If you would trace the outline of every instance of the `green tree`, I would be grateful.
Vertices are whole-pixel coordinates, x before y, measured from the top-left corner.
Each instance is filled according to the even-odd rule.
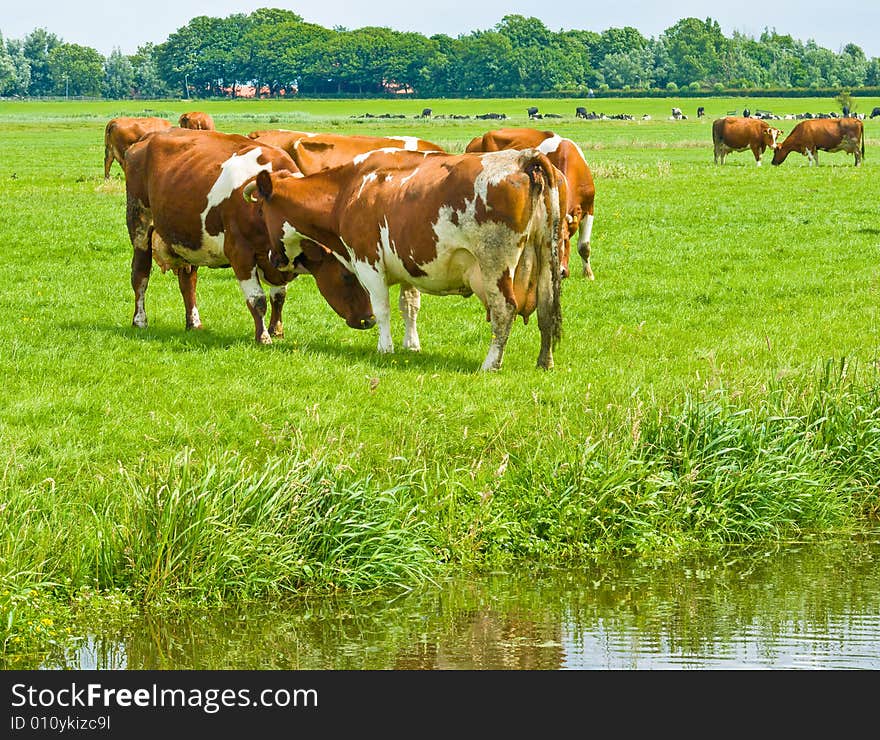
[[[160,75],[156,59],[156,46],[150,42],[139,47],[135,54],[131,55],[130,60],[133,72],[133,78],[132,83],[134,96],[142,98],[155,98],[166,97],[172,94],[171,90]]]
[[[135,75],[133,66],[130,58],[123,54],[117,46],[104,61],[104,79],[102,91],[103,96],[107,98],[118,99],[131,97],[134,86]]]
[[[864,51],[858,46],[851,43],[844,46],[837,59],[836,72],[840,84],[849,87],[859,87],[864,85],[867,77],[869,63]]]
[[[725,50],[726,40],[722,33],[718,22],[708,18],[704,21],[691,17],[680,20],[661,34],[666,46],[672,67],[671,78],[680,86],[685,86],[694,81],[709,83],[716,81],[721,77],[722,59]]]
[[[99,96],[104,75],[104,57],[94,49],[76,44],[62,43],[51,50],[48,55],[48,69],[52,83],[52,92],[59,95]]]
[[[595,68],[599,68],[603,59],[609,54],[623,54],[644,48],[648,45],[648,41],[636,28],[629,26],[607,29],[600,34],[598,41],[592,48],[591,63]]]
[[[49,53],[63,42],[56,35],[48,32],[45,28],[37,28],[24,38],[22,52],[29,64],[30,76],[28,91],[29,95],[50,95],[53,91],[53,82],[49,68]]]
[[[12,79],[8,81],[9,87],[5,94],[24,96],[28,95],[31,79],[30,63],[24,53],[23,45],[23,41],[9,39],[6,44],[6,49],[13,66]]]
[[[242,76],[238,67],[239,59],[235,52],[246,30],[246,16],[240,14],[221,19],[204,16],[195,17],[185,26],[172,33],[167,41],[155,48],[156,62],[161,76],[170,86],[178,88],[184,97],[193,94],[197,97],[220,93],[225,87],[234,87]]]
[[[14,93],[16,85],[15,74],[16,72],[15,65],[2,36],[2,32],[0,32],[0,95],[8,95]]]
[[[453,75],[457,82],[457,93],[468,95],[501,92],[511,92],[520,82],[512,45],[508,37],[495,31],[483,32],[478,31],[462,38],[461,52],[455,60]]]
[[[646,89],[652,86],[655,80],[654,74],[654,56],[649,48],[636,48],[629,52],[619,52],[606,55],[600,65],[605,82],[612,88],[622,88],[626,86],[639,89]]]

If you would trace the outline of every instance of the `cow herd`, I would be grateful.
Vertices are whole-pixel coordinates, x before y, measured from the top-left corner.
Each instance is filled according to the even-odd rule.
[[[403,349],[417,351],[421,348],[417,325],[421,294],[478,296],[491,326],[491,342],[481,370],[500,370],[507,341],[517,315],[525,322],[536,312],[540,338],[537,367],[553,367],[553,350],[561,335],[561,283],[569,274],[570,240],[576,236],[583,277],[593,280],[590,243],[594,217],[595,184],[582,151],[572,140],[532,128],[497,128],[471,140],[461,154],[448,153],[439,144],[413,136],[359,136],[274,129],[253,131],[246,136],[217,131],[209,115],[193,111],[180,116],[177,127],[163,118],[114,118],[105,125],[105,179],[115,160],[123,168],[126,190],[126,221],[132,247],[131,284],[134,294],[133,326],[147,326],[146,293],[153,264],[176,274],[184,306],[186,329],[202,328],[195,292],[199,267],[231,267],[254,322],[256,343],[267,344],[283,335],[282,313],[289,281],[309,273],[326,302],[351,328],[366,329],[378,324],[378,352],[392,353],[390,286],[400,285],[398,306],[404,321]],[[787,137],[761,119],[730,116],[713,121],[712,133],[717,165],[732,151],[752,150],[758,166],[767,147],[774,151],[773,164],[781,164],[792,150],[818,162],[818,150],[852,152],[858,166],[864,153],[862,122],[853,118],[801,121]]]
[[[440,145],[411,136],[379,137],[271,130],[253,131],[247,136],[132,119],[113,119],[105,129],[105,172],[120,154],[126,188],[126,221],[132,246],[131,283],[134,294],[133,326],[147,326],[146,293],[153,264],[177,274],[188,330],[202,327],[195,294],[199,267],[232,267],[254,322],[256,342],[266,344],[283,335],[282,311],[288,283],[299,274],[311,273],[323,298],[353,328],[365,329],[379,324],[378,352],[393,352],[389,286],[400,285],[399,307],[405,323],[404,349],[420,350],[417,322],[421,294],[478,296],[491,326],[491,342],[481,369],[499,370],[513,321],[536,313],[541,340],[537,366],[553,367],[553,350],[561,335],[560,283],[568,272],[569,237],[580,230],[579,250],[588,278],[594,187],[581,151],[572,142],[549,132],[535,132],[534,143],[502,130],[497,139],[474,140],[465,154],[449,154]]]

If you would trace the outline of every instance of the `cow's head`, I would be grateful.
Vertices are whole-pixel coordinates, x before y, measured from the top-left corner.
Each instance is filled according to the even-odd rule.
[[[300,253],[292,262],[295,266],[295,270],[308,272],[313,276],[322,295],[334,311],[344,319],[349,327],[357,329],[368,329],[374,326],[376,322],[369,295],[356,276],[341,263],[329,249],[309,239],[302,239]]]
[[[787,144],[784,142],[779,142],[773,153],[773,157],[771,161],[771,165],[781,165],[787,157],[791,149],[791,141]]]
[[[770,149],[775,150],[778,148],[782,141],[783,133],[780,129],[768,126],[764,130],[763,134],[765,142]]]
[[[308,273],[312,275],[320,292],[333,310],[345,320],[348,326],[358,329],[368,329],[375,325],[376,321],[369,295],[356,276],[337,259],[332,251],[295,230],[285,218],[282,199],[273,197],[273,183],[268,171],[262,171],[255,180],[245,186],[243,193],[246,200],[257,204],[268,232],[269,244],[268,260],[271,267],[283,273]],[[274,177],[286,178],[299,176],[285,171],[276,173]]]

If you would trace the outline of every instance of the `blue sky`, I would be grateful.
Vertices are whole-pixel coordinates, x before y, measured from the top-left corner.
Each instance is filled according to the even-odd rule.
[[[356,28],[369,25],[387,26],[397,30],[456,35],[492,28],[504,15],[513,13],[540,18],[551,30],[583,29],[601,31],[611,27],[633,26],[647,37],[655,37],[682,17],[712,18],[719,22],[726,37],[737,31],[756,37],[767,27],[805,41],[812,39],[824,47],[837,51],[848,42],[858,44],[869,57],[880,57],[880,0],[838,0],[835,4],[813,0],[741,0],[716,7],[701,0],[614,0],[604,3],[534,0],[526,2],[483,0],[464,2],[460,0],[372,0],[368,4],[335,0],[301,1],[243,0],[157,0],[135,3],[122,0],[18,0],[6,4],[0,19],[0,30],[5,38],[21,38],[38,26],[48,29],[67,42],[91,46],[106,55],[117,47],[128,55],[145,42],[159,43],[199,14],[220,17],[239,12],[247,13],[261,7],[287,8],[300,14],[306,20],[330,28],[337,26]]]

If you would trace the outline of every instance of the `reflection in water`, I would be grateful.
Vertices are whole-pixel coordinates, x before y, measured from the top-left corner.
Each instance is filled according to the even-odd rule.
[[[313,598],[239,610],[212,611],[173,619],[143,618],[119,633],[91,635],[74,649],[53,656],[43,667],[93,669],[476,669],[549,670],[576,669],[676,669],[847,668],[880,669],[880,539],[880,535],[853,541],[792,545],[769,552],[746,552],[663,563],[615,560],[570,571],[495,573],[479,579],[454,579],[430,589],[397,597]]]

